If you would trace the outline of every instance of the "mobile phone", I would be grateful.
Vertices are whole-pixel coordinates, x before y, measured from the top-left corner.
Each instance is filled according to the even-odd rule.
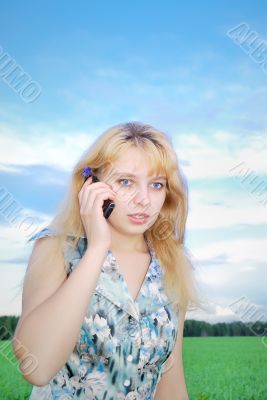
[[[105,199],[102,207],[103,211],[103,214],[106,219],[108,219],[108,218],[112,212],[115,206],[114,202],[112,200],[108,199]],[[97,182],[99,182],[99,180],[93,173],[92,176],[92,183]],[[85,176],[85,181],[87,180],[89,176],[87,176],[86,178]]]

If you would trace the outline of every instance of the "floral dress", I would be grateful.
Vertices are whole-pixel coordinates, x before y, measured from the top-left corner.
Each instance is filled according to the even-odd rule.
[[[33,386],[29,400],[67,400],[71,399],[90,400],[151,400],[155,397],[156,388],[163,373],[175,344],[178,332],[178,308],[169,298],[163,287],[163,270],[148,239],[144,234],[151,258],[150,264],[143,282],[135,301],[132,298],[127,284],[111,251],[108,250],[106,258],[101,268],[99,278],[89,304],[73,351],[63,368],[43,387]],[[72,257],[68,263],[67,276],[71,273],[87,248],[87,237],[80,237],[75,250],[68,245],[69,238],[64,253],[65,258],[69,249],[73,251]],[[30,237],[29,241],[48,236],[56,236],[56,232],[51,227],[47,227]]]

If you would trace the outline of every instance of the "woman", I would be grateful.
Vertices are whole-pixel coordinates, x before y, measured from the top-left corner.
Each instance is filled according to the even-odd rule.
[[[30,400],[65,399],[130,399],[183,400],[188,399],[182,364],[182,348],[183,326],[186,311],[199,305],[192,266],[183,244],[188,207],[187,189],[171,141],[166,134],[149,125],[135,122],[117,125],[104,132],[83,155],[73,170],[69,193],[51,224],[30,238],[35,241],[25,277],[23,289],[22,311],[13,340],[14,352],[21,363],[20,368],[25,379],[33,385]],[[109,217],[103,215],[104,200],[115,205]],[[91,174],[98,177],[98,182],[91,176],[84,180],[84,173],[90,167]]]

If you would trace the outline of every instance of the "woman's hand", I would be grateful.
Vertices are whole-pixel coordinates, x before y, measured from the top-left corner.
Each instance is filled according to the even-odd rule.
[[[83,185],[78,195],[80,207],[80,213],[86,235],[89,242],[90,246],[109,248],[111,244],[111,231],[108,222],[104,216],[102,207],[105,199],[110,199],[114,201],[116,194],[106,182],[92,182],[92,177],[89,177]]]

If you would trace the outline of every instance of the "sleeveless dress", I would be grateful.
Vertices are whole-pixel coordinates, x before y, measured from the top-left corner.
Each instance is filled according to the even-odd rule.
[[[33,385],[29,400],[67,400],[71,399],[88,400],[152,400],[155,395],[157,386],[167,364],[175,344],[178,333],[178,320],[179,312],[177,307],[169,298],[163,287],[163,271],[149,240],[144,235],[151,257],[151,261],[144,280],[135,301],[132,298],[127,284],[111,251],[107,251],[107,256],[102,266],[97,284],[90,301],[73,351],[65,364],[50,381],[47,385],[41,387]],[[71,236],[68,236],[64,253],[65,258],[70,250],[74,252],[68,264],[67,275],[71,273],[87,248],[87,237],[80,237],[75,250],[69,244]],[[46,227],[29,238],[27,242],[46,236],[56,236],[56,232],[51,227]],[[61,342],[64,346],[64,337]]]

